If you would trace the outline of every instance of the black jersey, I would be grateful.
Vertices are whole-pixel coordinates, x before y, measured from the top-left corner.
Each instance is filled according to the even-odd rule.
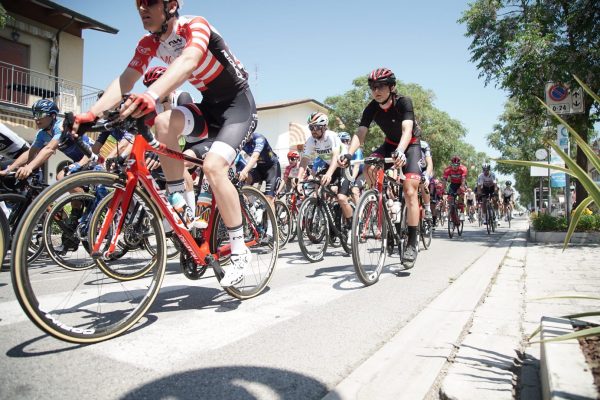
[[[414,122],[414,114],[412,101],[410,97],[404,96],[396,96],[393,105],[387,110],[382,109],[377,101],[372,100],[367,106],[363,112],[359,126],[363,126],[369,128],[372,122],[375,121],[385,134],[387,140],[397,145],[400,141],[402,130],[402,122],[406,120],[410,120]],[[416,137],[415,133],[419,131],[417,131],[412,134]]]

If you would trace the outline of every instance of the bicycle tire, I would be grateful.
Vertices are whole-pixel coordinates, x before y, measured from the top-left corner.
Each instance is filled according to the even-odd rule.
[[[447,219],[448,233],[450,239],[452,239],[454,235],[454,230],[455,228],[454,221],[455,207],[453,206],[452,205],[449,211]]]
[[[277,223],[279,232],[279,245],[281,249],[287,244],[290,239],[292,228],[291,213],[289,209],[285,203],[279,200],[274,201],[275,210],[275,214],[277,219]]]
[[[10,234],[8,238],[9,240],[7,247],[7,249],[12,247],[12,241],[16,230],[22,217],[29,206],[30,201],[26,196],[15,193],[5,193],[0,195],[0,202],[4,202],[10,212],[7,218],[10,228],[9,230]],[[36,232],[31,243],[30,242],[28,247],[29,255],[28,262],[33,262],[41,255],[45,248],[43,241],[43,228],[41,222],[35,227]]]
[[[353,216],[351,233],[352,237],[351,244],[353,264],[357,276],[362,283],[366,286],[372,285],[378,281],[384,266],[387,253],[388,231],[387,219],[382,215],[384,206],[380,204],[378,198],[379,194],[376,190],[372,189],[364,192],[359,199]]]
[[[305,258],[311,262],[317,262],[322,260],[327,249],[330,239],[329,224],[322,206],[319,206],[316,198],[311,197],[304,200],[299,212],[297,230],[297,234],[301,251]]]
[[[91,258],[87,249],[81,244],[77,238],[77,227],[68,226],[73,221],[65,222],[71,217],[69,208],[72,201],[82,201],[85,207],[89,207],[96,197],[92,194],[86,193],[70,193],[55,203],[50,210],[44,220],[43,226],[44,244],[49,257],[61,267],[72,270],[80,270],[93,267],[96,263]],[[69,240],[72,245],[76,239],[77,248],[63,254],[58,249],[54,244],[64,245],[63,240]],[[58,235],[60,238],[60,242],[56,241]]]
[[[432,228],[432,223],[426,219],[422,219],[420,225],[420,235],[423,246],[425,250],[429,248],[431,245],[433,231]]]
[[[493,217],[491,209],[491,204],[488,203],[486,209],[487,222],[486,227],[488,235],[491,234],[493,219]]]
[[[462,235],[464,228],[464,221],[460,221],[459,225],[457,226],[457,230],[458,236],[462,236]]]
[[[0,270],[2,269],[6,255],[7,251],[8,244],[10,243],[10,227],[6,218],[4,211],[0,209],[0,230],[1,228],[0,235]]]
[[[240,202],[242,213],[242,221],[246,243],[257,242],[249,248],[252,253],[252,260],[251,264],[241,283],[223,289],[233,297],[242,300],[257,296],[264,291],[272,278],[280,248],[278,234],[271,234],[278,231],[277,222],[273,210],[264,194],[259,190],[250,186],[245,186],[240,189]],[[210,242],[211,253],[218,253],[219,247],[226,245],[229,238],[223,236],[219,237],[218,232],[225,227],[217,207],[214,213],[214,221],[212,227]],[[255,219],[250,205],[262,204],[263,212],[259,221]],[[220,281],[223,275],[215,271],[216,279]],[[219,259],[221,266],[225,264]]]
[[[138,188],[135,189],[152,214],[152,228],[157,239],[158,260],[149,275],[134,281],[116,281],[108,276],[99,268],[93,268],[80,271],[72,271],[47,263],[41,265],[28,263],[26,251],[23,246],[13,245],[13,265],[11,276],[15,294],[21,306],[30,320],[43,331],[56,338],[73,343],[88,344],[106,340],[121,334],[130,328],[143,317],[157,296],[165,273],[166,263],[166,246],[160,212],[153,201]],[[21,220],[15,235],[14,243],[25,243],[32,238],[31,228],[43,215],[47,208],[68,191],[89,184],[103,184],[110,188],[120,178],[113,174],[97,171],[87,171],[67,177],[44,190],[31,205]],[[52,285],[47,284],[49,275],[53,277]]]

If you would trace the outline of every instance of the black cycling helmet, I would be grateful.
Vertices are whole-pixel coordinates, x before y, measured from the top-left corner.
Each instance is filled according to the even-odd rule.
[[[507,181],[506,182],[506,186],[511,186],[512,184],[513,183],[509,180]]]
[[[368,77],[368,82],[369,86],[376,83],[384,83],[390,85],[390,86],[395,85],[396,81],[395,75],[390,69],[386,68],[377,68],[370,73]]]
[[[52,115],[56,116],[60,112],[55,102],[49,99],[41,99],[37,101],[32,105],[32,113],[35,118],[40,118],[45,116]]]

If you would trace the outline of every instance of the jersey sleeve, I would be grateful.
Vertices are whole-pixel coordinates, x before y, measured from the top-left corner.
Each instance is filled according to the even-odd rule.
[[[255,145],[253,151],[253,153],[262,153],[263,149],[264,149],[266,144],[266,140],[264,136],[260,135],[255,135],[254,141]]]
[[[185,48],[194,47],[202,51],[203,54],[207,52],[209,40],[211,35],[211,28],[209,23],[203,17],[195,17],[188,22],[180,26],[177,33],[186,39],[187,43]]]
[[[407,120],[414,121],[414,110],[412,101],[410,97],[406,96],[402,96],[397,99],[397,105],[400,112],[400,120],[403,121]]]
[[[32,144],[32,148],[35,148],[40,149],[44,147],[47,142],[46,143],[44,136],[46,135],[45,134],[43,130],[40,130],[36,135],[36,136]]]
[[[306,143],[303,150],[303,157],[305,157],[309,159],[310,160],[314,160],[314,146],[311,139],[309,139]]]
[[[140,73],[143,74],[148,67],[149,62],[156,54],[157,44],[151,35],[146,35],[138,42],[138,46],[136,47],[134,55],[131,61],[129,62],[128,67],[134,69]]]
[[[443,178],[446,179],[449,177],[450,173],[450,169],[448,168],[446,168],[443,173]]]

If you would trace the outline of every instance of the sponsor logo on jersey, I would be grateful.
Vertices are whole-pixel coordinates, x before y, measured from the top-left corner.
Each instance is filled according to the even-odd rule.
[[[151,52],[151,48],[139,46],[136,49],[136,51],[142,55],[148,56]]]

